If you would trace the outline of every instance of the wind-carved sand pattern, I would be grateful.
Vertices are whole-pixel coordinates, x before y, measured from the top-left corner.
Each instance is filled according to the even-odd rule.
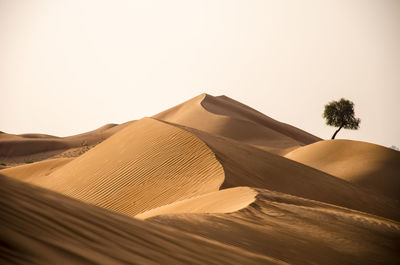
[[[62,167],[49,175],[36,178],[32,183],[61,193],[88,203],[100,206],[121,213],[133,216],[144,211],[190,197],[218,190],[224,179],[224,171],[211,150],[200,140],[195,136],[185,131],[150,118],[145,118],[128,126],[91,150]]]
[[[368,143],[343,140],[325,141],[302,130],[275,120],[241,103],[227,97],[203,94],[149,118],[117,125],[108,125],[94,131],[75,136],[60,138],[44,135],[20,135],[0,134],[0,153],[17,155],[26,152],[42,161],[19,166],[7,165],[0,172],[0,226],[0,264],[286,264],[400,264],[400,204],[399,200],[400,152]],[[86,138],[94,147],[77,154],[74,146]],[[64,151],[56,151],[61,143]],[[50,155],[43,149],[58,153]],[[10,155],[9,159],[21,159]]]
[[[266,256],[292,264],[395,264],[399,261],[398,248],[400,241],[400,224],[394,221],[332,205],[266,190],[256,189],[257,193],[256,200],[246,207],[233,213],[185,214],[167,214],[152,216],[147,220],[153,223],[171,226],[184,231],[200,235],[205,238],[215,240],[251,251],[257,254]]]
[[[255,201],[258,193],[254,190],[248,187],[238,187],[234,188],[226,189],[202,195],[179,201],[153,209],[137,215],[135,217],[139,219],[144,219],[159,215],[185,213],[228,213],[237,211],[246,207]]]
[[[234,265],[249,264],[270,264],[283,265],[287,263],[235,247],[187,233],[162,225],[153,224],[129,217],[81,202],[54,192],[6,177],[0,176],[0,210],[2,214],[0,220],[2,231],[0,235],[0,258],[1,264],[71,264],[86,265],[91,264],[112,265],[137,264],[141,265],[154,264],[230,264]]]

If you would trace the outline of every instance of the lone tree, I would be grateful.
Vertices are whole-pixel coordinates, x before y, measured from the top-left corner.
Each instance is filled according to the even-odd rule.
[[[331,139],[334,139],[337,134],[342,128],[355,130],[359,128],[359,125],[361,121],[359,118],[354,118],[354,102],[342,98],[338,101],[333,101],[326,105],[324,111],[323,116],[326,120],[326,124],[335,127],[339,127],[333,135]]]

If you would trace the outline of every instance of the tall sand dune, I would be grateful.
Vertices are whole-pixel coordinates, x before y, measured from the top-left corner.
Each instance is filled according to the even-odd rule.
[[[225,96],[215,97],[206,94],[202,94],[194,98],[158,114],[152,117],[157,119],[182,125],[229,138],[256,146],[280,154],[303,145],[313,143],[321,139],[294,127],[274,120],[248,107]]]
[[[135,215],[141,212],[190,197],[218,190],[224,179],[224,171],[214,154],[203,142],[189,132],[150,118],[145,118],[128,126],[92,149],[49,175],[37,177],[31,180],[31,183],[50,189],[86,202],[129,215]]]
[[[259,255],[240,248],[179,231],[175,229],[131,218],[66,197],[60,194],[5,177],[0,176],[0,225],[2,229],[0,236],[0,263],[5,265],[34,264],[69,264],[90,265],[94,264],[107,265],[140,264],[237,264],[287,264],[280,261],[263,255]]]
[[[396,200],[400,201],[400,152],[374,144],[363,142],[347,140],[329,140],[316,143],[297,149],[286,155],[286,157],[343,179],[350,182],[355,183]]]
[[[239,102],[224,95],[215,97],[207,94],[201,104],[207,110],[214,114],[228,116],[240,119],[251,121],[262,126],[270,128],[287,136],[293,139],[302,144],[310,144],[315,142],[321,140],[321,139],[309,133],[299,129],[287,124],[277,121],[250,107]]]
[[[170,226],[185,232],[199,235],[199,236],[226,244],[245,249],[254,253],[274,258],[292,264],[400,264],[400,258],[398,250],[400,243],[400,223],[376,216],[332,205],[275,192],[257,189],[256,201],[240,211],[231,213],[185,214],[169,214],[156,216],[146,220],[156,223]]]

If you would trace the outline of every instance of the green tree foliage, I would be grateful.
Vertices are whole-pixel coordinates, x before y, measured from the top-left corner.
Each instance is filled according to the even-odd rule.
[[[332,139],[335,139],[336,135],[342,128],[355,130],[359,128],[359,125],[361,121],[359,118],[354,118],[354,102],[342,98],[338,101],[333,101],[326,105],[324,111],[323,116],[326,120],[326,124],[335,127],[339,127],[335,132],[332,137]]]

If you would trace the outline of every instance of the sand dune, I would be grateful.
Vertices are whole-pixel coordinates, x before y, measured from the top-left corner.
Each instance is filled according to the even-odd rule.
[[[49,175],[37,177],[31,180],[31,183],[50,189],[86,202],[132,216],[144,211],[194,196],[218,190],[224,179],[224,172],[214,154],[203,142],[193,135],[183,130],[149,118],[145,118],[128,126],[81,156]]]
[[[158,114],[152,117],[157,119],[182,125],[229,138],[246,143],[277,153],[282,154],[300,146],[318,141],[320,139],[299,129],[272,119],[242,104],[224,96],[220,97],[214,97],[206,94],[202,94],[194,98]]]
[[[267,189],[282,192],[301,197],[333,204],[378,215],[396,220],[400,220],[400,206],[399,202],[374,194],[363,188],[328,174],[278,155],[259,149],[247,144],[238,143],[227,138],[217,136],[191,128],[174,125],[189,131],[197,136],[206,143],[215,154],[218,160],[223,167],[225,173],[225,177],[222,188],[227,188],[241,186],[247,186]]]
[[[280,122],[269,117],[247,106],[226,96],[219,96],[215,97],[207,94],[201,104],[205,109],[213,113],[218,115],[229,116],[239,119],[247,120],[263,126],[270,128],[287,136],[293,139],[302,144],[310,144],[315,142],[321,140],[321,139],[304,131],[287,124]]]
[[[180,230],[251,251],[256,254],[268,256],[292,264],[398,264],[400,260],[398,249],[400,242],[400,224],[390,220],[352,210],[271,191],[259,189],[256,201],[247,207],[237,212],[221,214],[172,214],[162,215],[147,219],[151,222],[171,226]]]
[[[389,197],[400,201],[400,152],[385,147],[363,142],[344,140],[331,140],[320,142],[300,148],[286,155],[286,157],[328,173],[350,182],[355,183],[379,193]]]
[[[120,125],[114,124],[108,124],[92,131],[77,135],[65,137],[59,137],[43,134],[27,134],[15,135],[2,132],[0,134],[0,162],[4,162],[8,165],[14,166],[23,163],[28,160],[31,161],[39,161],[50,158],[59,157],[64,153],[68,153],[67,157],[71,156],[74,157],[78,156],[89,149],[125,127],[132,122],[128,122]]]
[[[399,203],[376,195],[350,183],[304,165],[247,144],[241,144],[226,138],[220,137],[194,129],[148,119],[144,119],[130,126],[131,129],[116,135],[61,169],[49,174],[44,170],[25,180],[37,185],[51,189],[81,200],[132,216],[142,212],[180,200],[218,190],[222,182],[222,188],[245,186],[262,188],[338,205],[394,219],[400,220]],[[198,161],[203,159],[201,147],[205,149],[210,160],[204,163],[202,169],[197,165]],[[177,148],[182,142],[187,142],[187,148]],[[18,175],[24,175],[25,168],[20,169]],[[4,173],[9,176],[13,176],[11,169]],[[191,133],[182,133],[184,128]],[[154,194],[163,194],[155,199]],[[193,135],[199,137],[207,146]],[[188,181],[188,176],[194,177]],[[197,150],[196,145],[202,146]],[[179,137],[174,135],[179,132]],[[219,168],[214,173],[214,168]],[[185,207],[191,212],[190,207]]]
[[[215,97],[203,94],[154,116],[116,126],[108,125],[88,133],[64,138],[37,134],[11,135],[0,132],[0,154],[9,159],[36,158],[49,160],[0,170],[0,223],[2,230],[0,237],[0,264],[309,264],[399,264],[400,226],[399,175],[400,153],[380,146],[353,141],[325,141],[294,127],[274,120],[226,96]]]
[[[80,264],[84,265],[95,264],[111,265],[116,264],[242,264],[286,264],[278,260],[250,252],[243,249],[207,239],[164,226],[138,220],[121,215],[65,197],[59,194],[4,177],[0,176],[0,209],[1,213],[0,224],[2,228],[0,235],[0,264]]]
[[[135,216],[137,218],[144,219],[159,215],[182,213],[228,213],[237,211],[247,206],[255,201],[256,191],[247,187],[235,187],[237,188],[224,189],[219,191],[213,192],[173,203],[150,210]]]

